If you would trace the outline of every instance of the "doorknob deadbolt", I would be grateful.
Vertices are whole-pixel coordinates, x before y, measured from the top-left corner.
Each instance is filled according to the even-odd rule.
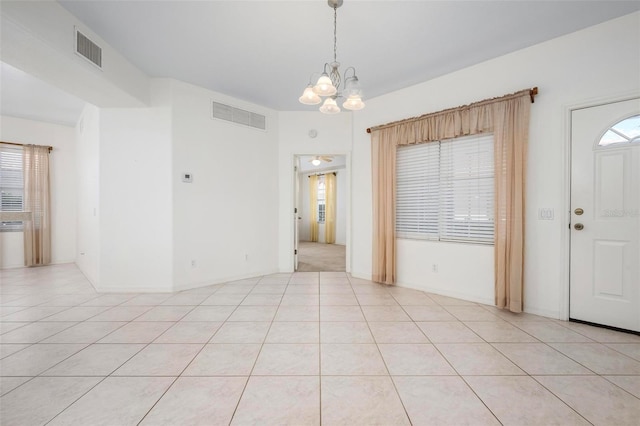
[[[579,231],[584,229],[584,225],[581,223],[577,223],[574,225],[574,229]]]
[[[584,212],[585,211],[581,208],[576,208],[574,211],[575,214],[578,215],[582,215]]]

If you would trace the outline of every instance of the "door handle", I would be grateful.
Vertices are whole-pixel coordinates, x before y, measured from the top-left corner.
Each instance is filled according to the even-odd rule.
[[[577,223],[574,225],[574,229],[579,231],[584,229],[584,225],[581,223]]]

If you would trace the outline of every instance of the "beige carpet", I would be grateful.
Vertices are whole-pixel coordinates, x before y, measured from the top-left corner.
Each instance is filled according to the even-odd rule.
[[[344,245],[329,244],[310,242],[300,242],[298,249],[298,267],[297,271],[304,272],[331,271],[343,272],[346,270],[345,261],[346,251]]]

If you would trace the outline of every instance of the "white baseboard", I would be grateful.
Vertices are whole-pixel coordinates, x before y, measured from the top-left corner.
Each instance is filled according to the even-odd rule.
[[[181,291],[188,290],[219,284],[235,281],[251,278],[255,278],[273,274],[278,273],[277,269],[270,270],[257,272],[246,274],[223,277],[216,278],[196,283],[184,284],[180,284],[174,285],[173,291]]]
[[[54,265],[71,264],[75,264],[75,260],[62,260],[58,261],[52,262],[49,264],[44,266]],[[23,264],[19,264],[21,265],[14,265],[2,266],[1,265],[0,270],[11,269],[27,268],[28,267]]]
[[[527,307],[525,302],[524,312],[531,314],[549,318],[563,320],[563,318],[561,318],[561,313],[557,311],[552,311],[544,309],[538,309],[534,307]]]
[[[454,298],[458,299],[493,306],[495,301],[491,298],[488,298],[477,296],[465,294],[453,291],[443,291],[442,289],[429,287],[430,286],[420,286],[408,284],[400,283],[396,283],[396,286],[406,288],[427,292],[435,294]]]
[[[366,280],[370,280],[373,278],[372,277],[371,273],[367,273],[356,271],[352,271],[351,274],[352,277],[361,279]]]

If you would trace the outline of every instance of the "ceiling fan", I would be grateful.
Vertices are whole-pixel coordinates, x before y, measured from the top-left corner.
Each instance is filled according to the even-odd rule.
[[[319,166],[322,162],[328,162],[326,163],[332,162],[333,158],[332,156],[314,156],[313,158],[309,160],[310,163],[315,166]]]

